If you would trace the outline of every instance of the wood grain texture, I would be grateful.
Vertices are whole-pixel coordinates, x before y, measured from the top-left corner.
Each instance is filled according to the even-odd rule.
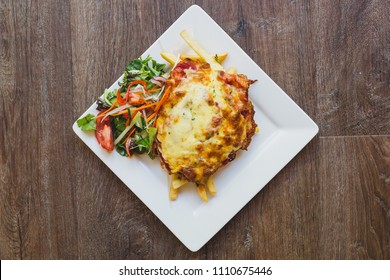
[[[0,259],[390,259],[390,40],[390,2],[377,0],[331,1],[232,1],[22,1],[0,0],[0,179]],[[120,75],[127,61],[140,55],[194,2],[200,5],[320,126],[320,134],[300,153],[218,233],[199,252],[191,253],[149,210],[71,131],[71,125],[81,113],[92,104],[98,95]]]
[[[361,0],[357,1],[337,1],[330,4],[326,1],[316,1],[314,13],[315,17],[314,24],[316,35],[317,62],[316,67],[316,89],[318,101],[318,113],[317,120],[322,129],[321,135],[363,135],[388,134],[390,129],[390,23],[389,19],[390,9],[390,2],[381,0],[367,1]]]
[[[68,174],[72,172],[72,154],[64,152],[70,150],[73,139],[69,138],[72,122],[69,118],[69,113],[63,104],[72,104],[71,54],[70,41],[69,6],[60,1],[40,2],[2,2],[3,25],[9,27],[4,30],[7,37],[2,39],[2,58],[12,71],[12,75],[1,73],[2,86],[11,89],[1,93],[2,137],[1,147],[2,153],[1,171],[2,176],[1,239],[7,246],[1,250],[1,258],[77,258],[77,251],[74,196],[74,187]]]
[[[390,259],[390,170],[390,137],[368,137],[350,137],[346,138],[332,137],[321,139],[320,154],[329,154],[325,157],[321,157],[319,167],[322,172],[319,174],[322,187],[321,198],[321,207],[322,233],[320,237],[320,251],[324,253],[323,257],[331,259]]]

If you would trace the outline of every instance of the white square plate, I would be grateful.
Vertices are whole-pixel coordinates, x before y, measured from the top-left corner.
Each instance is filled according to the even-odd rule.
[[[123,181],[176,236],[183,244],[193,251],[197,251],[210,239],[276,175],[318,132],[318,127],[267,75],[213,20],[208,14],[198,6],[194,5],[184,12],[168,29],[142,56],[150,55],[159,62],[166,63],[160,57],[160,51],[167,51],[175,54],[192,52],[179,35],[181,30],[187,29],[201,45],[210,53],[229,52],[228,58],[223,63],[226,69],[230,66],[236,66],[239,73],[244,73],[251,79],[258,81],[250,87],[249,95],[255,107],[255,119],[260,128],[260,132],[254,136],[248,150],[238,152],[235,160],[219,170],[214,177],[218,192],[215,196],[210,197],[208,204],[204,202],[197,196],[195,187],[187,186],[183,187],[176,201],[170,201],[168,195],[168,175],[161,169],[158,158],[153,161],[146,156],[122,157],[117,152],[108,153],[100,147],[92,133],[83,132],[74,123],[73,130],[102,161]],[[90,113],[97,114],[95,103],[83,115]],[[109,90],[119,88],[116,81]]]

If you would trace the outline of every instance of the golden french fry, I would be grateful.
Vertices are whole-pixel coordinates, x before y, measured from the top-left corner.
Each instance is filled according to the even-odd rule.
[[[169,196],[170,200],[176,200],[178,196],[178,189],[174,189],[173,187],[170,187],[169,192]]]
[[[186,184],[187,182],[188,184],[188,180],[180,178],[178,175],[179,174],[173,174],[172,177],[171,184],[172,188],[177,189],[182,186]]]
[[[198,193],[202,200],[206,202],[208,202],[208,199],[205,186],[203,185],[198,185],[197,188]]]
[[[212,55],[211,55],[204,50],[198,43],[186,30],[182,30],[180,33],[181,36],[192,49],[202,58],[208,63],[209,63],[211,68],[214,70],[224,70],[222,66],[218,63],[215,60]]]
[[[178,195],[178,189],[175,189],[173,186],[173,181],[174,181],[171,177],[171,181],[169,187],[169,196],[170,200],[176,200]]]
[[[236,74],[237,72],[237,71],[236,67],[232,66],[228,68],[226,72],[229,74]]]
[[[197,55],[193,55],[181,54],[180,57],[181,60],[183,60],[187,58],[198,61],[205,62],[205,60],[201,57]],[[215,61],[219,63],[222,63],[226,58],[228,54],[228,53],[225,52],[225,53],[216,54],[213,56]]]
[[[176,63],[177,59],[177,58],[174,54],[167,52],[161,52],[160,54],[162,58],[168,62],[171,66],[171,67]]]
[[[210,176],[207,181],[206,185],[208,190],[211,193],[209,194],[215,195],[217,192],[214,182],[212,177]]]

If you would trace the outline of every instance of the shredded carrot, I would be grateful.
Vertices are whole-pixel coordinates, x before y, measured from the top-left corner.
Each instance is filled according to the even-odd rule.
[[[126,151],[129,157],[131,157],[131,154],[129,149],[129,145],[126,143],[131,140],[130,139],[130,138],[133,133],[134,133],[135,129],[134,127],[130,132],[128,136],[126,137],[125,141],[122,142],[123,145],[124,143]]]
[[[131,157],[131,155],[129,147],[130,144],[129,144],[126,142],[130,140],[129,137],[126,139],[125,145],[125,149],[128,156]]]
[[[157,102],[153,102],[155,103],[151,103],[146,105],[144,105],[140,107],[134,108],[133,107],[131,111],[134,112],[136,112],[144,109],[147,108],[154,106],[158,103]],[[112,114],[112,116],[117,116],[125,114],[129,111],[126,110],[124,110],[115,114]]]
[[[156,113],[165,102],[169,95],[170,91],[170,87],[166,89],[165,90],[165,91],[162,97],[156,107],[155,109]]]
[[[127,145],[125,145],[126,147],[125,148],[128,156],[131,157],[131,154],[129,149]]]
[[[134,132],[135,130],[135,128],[131,129],[129,134],[126,138],[122,143],[123,144],[127,143],[126,142],[131,136]]]
[[[154,88],[156,89],[146,90],[147,93],[153,93],[158,91],[162,89],[160,88]]]
[[[110,108],[100,113],[95,117],[93,118],[96,119],[103,118],[106,114],[114,108],[117,103],[117,101],[113,102]]]
[[[158,113],[156,112],[155,112],[149,116],[146,120],[146,122],[148,122]]]
[[[134,110],[138,111],[143,109],[151,107],[156,105],[158,102],[153,102],[155,103],[149,103],[151,104],[144,105],[140,107],[135,108]]]

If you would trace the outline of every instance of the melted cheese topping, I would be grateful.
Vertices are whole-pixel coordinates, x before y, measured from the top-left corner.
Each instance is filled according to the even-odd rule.
[[[207,69],[198,71],[186,70],[186,77],[175,87],[167,101],[164,105],[157,120],[157,138],[160,144],[159,151],[171,173],[179,173],[183,175],[189,180],[197,183],[201,183],[217,170],[228,158],[231,153],[240,149],[246,138],[246,122],[239,109],[243,106],[240,97],[240,92],[233,86],[226,83],[218,78],[218,72]]]

